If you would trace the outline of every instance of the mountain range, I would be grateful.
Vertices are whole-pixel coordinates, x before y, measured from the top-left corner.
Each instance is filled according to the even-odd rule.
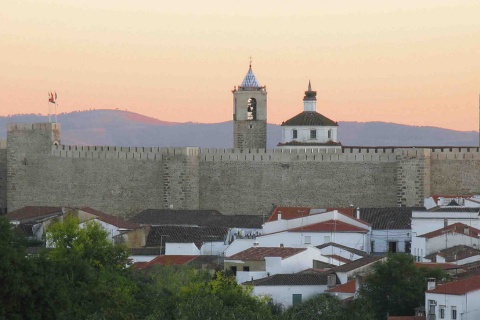
[[[100,145],[160,147],[174,146],[178,147],[189,146],[195,146],[205,148],[232,148],[233,142],[233,121],[209,124],[189,122],[185,123],[168,122],[127,111],[107,110],[95,110],[66,113],[58,115],[58,121],[62,126],[62,143],[69,145]],[[345,146],[471,146],[475,147],[479,145],[479,133],[474,131],[458,131],[442,128],[423,126],[414,126],[382,122],[339,122],[339,140]],[[0,139],[6,139],[7,125],[10,122],[29,123],[48,122],[48,117],[43,115],[27,114],[5,117],[0,117]],[[267,124],[267,148],[274,148],[281,139],[281,125]]]

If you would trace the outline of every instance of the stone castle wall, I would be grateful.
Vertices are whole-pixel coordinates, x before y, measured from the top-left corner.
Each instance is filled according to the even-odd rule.
[[[7,205],[7,197],[6,193],[7,185],[7,157],[6,140],[0,140],[0,214],[6,213]]]
[[[6,184],[2,184],[2,173],[7,180],[6,190],[8,211],[28,205],[73,206],[91,206],[114,214],[129,215],[146,208],[203,209],[216,209],[226,214],[268,214],[273,205],[334,207],[341,206],[379,207],[403,205],[423,205],[423,197],[436,193],[463,193],[480,191],[480,152],[478,148],[430,149],[398,148],[288,149],[223,149],[116,147],[108,146],[78,146],[54,145],[60,141],[58,124],[14,125],[9,126],[7,152],[0,148],[0,205]]]

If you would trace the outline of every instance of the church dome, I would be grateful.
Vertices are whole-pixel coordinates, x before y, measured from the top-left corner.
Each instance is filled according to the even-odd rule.
[[[338,126],[338,124],[334,121],[317,112],[313,111],[304,111],[289,119],[283,122],[281,126]]]

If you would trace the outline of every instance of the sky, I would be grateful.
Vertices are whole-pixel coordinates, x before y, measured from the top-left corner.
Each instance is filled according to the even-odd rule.
[[[465,131],[479,129],[480,60],[480,1],[450,0],[399,1],[383,0],[345,0],[339,1],[305,0],[158,1],[104,0],[2,0],[0,16],[0,116],[24,113],[48,114],[48,91],[55,90],[58,95],[58,113],[94,109],[118,109],[131,111],[166,121],[212,123],[232,120],[232,89],[241,83],[248,69],[250,55],[254,72],[261,85],[266,85],[268,93],[268,122],[278,124],[303,111],[303,96],[309,81],[317,92],[317,111],[336,121],[381,121],[422,126],[433,126]]]

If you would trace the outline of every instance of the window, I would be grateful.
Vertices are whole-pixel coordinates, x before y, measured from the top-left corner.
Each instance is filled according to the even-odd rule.
[[[317,134],[316,130],[310,130],[310,139],[315,139],[317,138]]]
[[[440,312],[439,317],[441,319],[445,319],[445,306],[442,305],[441,307],[440,305],[439,314]]]
[[[452,320],[456,320],[457,318],[457,311],[456,306],[452,306],[451,314],[452,314],[451,318]]]
[[[304,239],[304,243],[307,244],[311,244],[311,236],[305,236]]]
[[[330,128],[328,131],[328,139],[332,139],[332,131]]]
[[[250,98],[249,100],[248,98],[247,109],[247,120],[256,120],[256,99],[254,98]]]
[[[293,129],[292,132],[292,139],[297,139],[298,137],[298,133],[296,129]]]
[[[393,241],[389,241],[388,246],[388,251],[394,253],[398,252],[397,251],[397,242]]]
[[[243,269],[243,271],[249,271],[249,269],[250,271],[249,266],[244,266]]]
[[[428,315],[435,315],[435,313],[436,301],[434,300],[429,300],[428,306],[429,304],[428,311]]]
[[[411,241],[406,241],[405,244],[405,253],[411,253]]]
[[[292,297],[293,306],[294,306],[298,305],[302,303],[302,294],[293,294]]]

